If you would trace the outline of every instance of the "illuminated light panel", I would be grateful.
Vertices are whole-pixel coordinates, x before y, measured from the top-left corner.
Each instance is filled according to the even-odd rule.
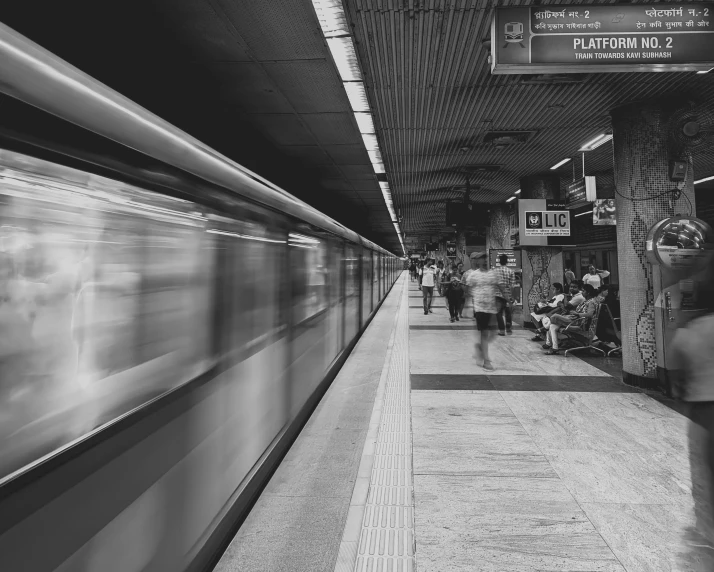
[[[373,150],[379,150],[379,147],[376,135],[372,134],[362,133],[362,138],[366,148],[368,151]]]
[[[365,88],[363,82],[345,82],[344,85],[352,109],[355,113],[360,112],[369,112],[370,110]]]
[[[375,171],[375,173],[385,173],[385,171],[383,163],[374,163],[373,161],[373,167]]]
[[[383,159],[382,158],[381,153],[378,149],[376,150],[368,150],[368,153],[370,160],[371,163],[383,163]]]
[[[585,211],[585,212],[574,215],[574,219],[575,218],[582,216],[588,215],[592,215],[592,212],[590,211]]]
[[[348,35],[350,34],[348,23],[342,7],[342,0],[311,0],[318,18],[322,31],[326,38]]]
[[[372,117],[370,113],[362,112],[354,113],[361,134],[375,134],[375,130],[373,121]]]
[[[333,37],[327,39],[328,46],[333,56],[341,78],[343,82],[355,82],[362,81],[362,77],[352,39],[351,37]]]
[[[555,165],[550,168],[550,170],[554,170],[564,165],[570,161],[571,161],[571,158],[568,158],[561,161]]]
[[[602,134],[585,144],[578,150],[582,152],[591,151],[611,140],[613,136],[612,134]]]
[[[703,182],[709,181],[714,179],[714,176],[710,176],[710,177],[705,178],[694,181],[694,183],[695,185]]]
[[[508,203],[511,202],[517,198],[516,196],[513,196],[511,197],[505,201]]]
[[[521,193],[521,189],[519,189],[513,194],[518,195]]]

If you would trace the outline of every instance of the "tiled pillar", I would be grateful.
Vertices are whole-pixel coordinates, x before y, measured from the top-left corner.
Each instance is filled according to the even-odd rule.
[[[530,322],[530,314],[537,302],[548,297],[551,285],[555,282],[562,283],[564,274],[562,248],[546,246],[522,246],[523,283],[523,313],[524,323]],[[520,197],[524,199],[560,199],[560,180],[558,176],[550,173],[534,175],[521,178],[520,183],[521,193]]]
[[[457,239],[456,243],[457,247],[457,260],[464,264],[463,268],[466,270],[470,269],[470,263],[469,254],[466,250],[466,237],[464,231],[459,231],[457,235]]]
[[[490,208],[490,212],[489,231],[487,237],[487,249],[511,249],[510,220],[510,214],[511,210],[509,205],[497,205]]]
[[[648,231],[656,222],[679,213],[695,214],[692,160],[689,156],[689,170],[680,200],[672,202],[667,192],[677,185],[668,179],[667,123],[670,113],[664,105],[653,102],[646,104],[628,105],[612,111],[617,221],[617,239],[623,355],[623,378],[626,384],[657,387],[657,355],[655,333],[654,276],[645,254],[645,242]]]

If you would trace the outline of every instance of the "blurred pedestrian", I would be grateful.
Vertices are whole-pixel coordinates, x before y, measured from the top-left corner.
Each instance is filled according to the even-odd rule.
[[[707,313],[691,321],[686,327],[678,329],[671,344],[669,355],[670,359],[669,368],[673,380],[672,393],[676,397],[688,403],[690,415],[689,439],[690,465],[696,525],[687,532],[686,542],[695,550],[701,548],[714,551],[714,512],[712,506],[714,499],[714,298],[713,291],[703,298]]]
[[[470,255],[471,265],[473,269],[464,280],[468,287],[469,295],[472,301],[477,330],[477,339],[475,357],[485,370],[490,371],[494,370],[489,354],[489,345],[494,336],[496,325],[496,319],[497,307],[496,298],[500,291],[498,275],[488,268],[488,259],[485,252],[477,252]]]

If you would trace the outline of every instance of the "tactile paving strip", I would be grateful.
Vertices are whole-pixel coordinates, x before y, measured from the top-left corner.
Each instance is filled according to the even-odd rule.
[[[399,311],[385,389],[384,402],[380,421],[367,501],[363,518],[357,557],[354,572],[415,572],[415,556],[413,479],[408,340],[407,288],[405,288]]]

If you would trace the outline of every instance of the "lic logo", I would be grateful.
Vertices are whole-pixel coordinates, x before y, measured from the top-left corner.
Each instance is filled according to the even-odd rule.
[[[542,212],[535,212],[531,211],[526,213],[527,217],[527,228],[532,229],[538,229],[542,228]]]
[[[518,22],[505,23],[505,39],[506,43],[503,48],[507,48],[510,43],[518,43],[521,48],[525,48],[523,41],[523,37],[524,27],[522,23]]]

